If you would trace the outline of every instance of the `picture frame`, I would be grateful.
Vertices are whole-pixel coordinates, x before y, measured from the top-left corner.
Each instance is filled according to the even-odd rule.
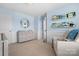
[[[71,12],[65,15],[67,16],[65,17],[70,18],[74,18],[72,17],[76,16],[76,12]]]
[[[26,28],[28,28],[30,24],[28,19],[24,18],[22,19],[21,19],[20,23],[21,27]]]
[[[52,20],[56,20],[63,19],[66,17],[63,15],[54,15],[53,17],[52,15]]]

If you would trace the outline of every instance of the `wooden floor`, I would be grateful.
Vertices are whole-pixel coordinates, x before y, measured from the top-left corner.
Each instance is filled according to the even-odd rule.
[[[54,56],[54,52],[52,47],[51,44],[44,43],[40,40],[35,40],[31,41],[22,43],[18,43],[10,44],[9,47],[9,56]]]

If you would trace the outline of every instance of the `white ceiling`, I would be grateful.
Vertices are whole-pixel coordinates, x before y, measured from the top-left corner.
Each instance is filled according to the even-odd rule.
[[[41,15],[52,9],[52,11],[59,8],[64,6],[68,4],[64,3],[66,4],[62,3],[3,3],[1,4],[0,5],[1,6],[2,6],[11,10],[25,13],[31,15],[36,16]]]

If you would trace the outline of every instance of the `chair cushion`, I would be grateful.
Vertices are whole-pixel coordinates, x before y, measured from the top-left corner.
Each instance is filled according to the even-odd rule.
[[[72,30],[69,32],[67,37],[65,38],[68,39],[70,40],[68,41],[74,41],[79,31],[79,29],[75,29],[73,30]]]

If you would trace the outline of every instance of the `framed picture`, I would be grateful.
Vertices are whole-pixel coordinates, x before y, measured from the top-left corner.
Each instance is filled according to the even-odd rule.
[[[51,26],[51,28],[65,28],[63,24],[61,23],[52,23]]]
[[[71,12],[65,15],[67,16],[65,17],[70,18],[74,18],[72,17],[76,16],[76,12]]]
[[[55,20],[64,19],[66,17],[63,15],[56,15],[52,16],[52,18],[53,22]]]
[[[30,23],[29,24],[29,20],[25,18],[21,19],[20,23],[21,27],[26,28],[28,28]]]
[[[69,28],[74,27],[75,24],[74,23],[64,22],[60,22],[58,23],[53,23],[51,24],[51,28]]]

